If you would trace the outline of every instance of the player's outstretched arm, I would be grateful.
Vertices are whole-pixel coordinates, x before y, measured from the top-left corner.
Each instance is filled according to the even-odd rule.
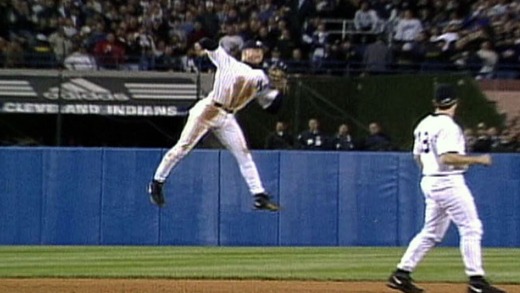
[[[194,46],[195,51],[199,50],[199,52],[203,52],[203,54],[207,54],[213,64],[219,68],[226,66],[234,60],[222,47],[220,47],[216,41],[205,37],[198,41]]]
[[[490,155],[488,154],[475,156],[463,155],[456,153],[445,153],[440,156],[441,162],[448,165],[461,166],[473,165],[478,164],[488,166],[492,164],[492,160]]]

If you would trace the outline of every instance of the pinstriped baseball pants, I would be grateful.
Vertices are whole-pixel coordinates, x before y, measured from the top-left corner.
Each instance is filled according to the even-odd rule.
[[[481,221],[479,219],[473,197],[465,182],[463,175],[451,175],[447,176],[425,176],[421,181],[421,188],[424,194],[426,206],[425,213],[425,223],[420,233],[416,235],[409,245],[408,248],[397,267],[412,272],[427,252],[443,239],[451,221],[457,226],[460,237],[460,249],[465,267],[465,271],[468,276],[484,276],[484,271],[482,266],[481,245],[481,238],[483,233]]]
[[[179,141],[165,154],[154,175],[154,179],[161,181],[165,181],[173,168],[177,165],[180,160],[190,152],[197,143],[207,132],[211,130],[223,145],[230,151],[237,161],[239,166],[240,171],[247,184],[249,189],[252,194],[263,193],[265,191],[255,164],[248,148],[242,131],[236,120],[234,115],[212,105],[210,99],[207,98],[200,101],[190,110],[188,120],[181,134]]]

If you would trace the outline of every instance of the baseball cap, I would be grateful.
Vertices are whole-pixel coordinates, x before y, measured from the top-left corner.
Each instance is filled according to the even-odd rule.
[[[242,50],[247,49],[263,49],[264,47],[263,43],[260,41],[254,40],[250,40],[246,42],[245,42],[243,46],[242,45]]]
[[[450,106],[456,103],[458,99],[456,93],[454,86],[453,86],[449,84],[438,84],[435,88],[435,102],[440,106]]]

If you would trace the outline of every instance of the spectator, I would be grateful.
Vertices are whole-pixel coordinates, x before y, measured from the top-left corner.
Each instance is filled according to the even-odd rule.
[[[360,8],[356,11],[354,19],[354,23],[355,29],[359,32],[375,32],[378,25],[379,19],[375,11],[376,10],[371,9],[369,4],[366,0],[360,3]]]
[[[467,152],[473,152],[475,141],[476,143],[476,138],[474,132],[475,131],[471,128],[465,128],[463,133],[465,141],[466,151]]]
[[[85,47],[80,44],[75,51],[71,54],[65,58],[64,63],[65,68],[71,70],[97,70],[97,65],[94,57],[88,53]]]
[[[498,144],[494,150],[496,152],[501,152],[505,153],[516,152],[520,150],[520,146],[517,137],[513,132],[506,129],[506,130],[502,131],[501,135],[500,136],[500,140]]]
[[[448,50],[459,38],[459,34],[457,28],[457,26],[453,25],[448,25],[442,34],[435,36],[433,40],[434,42],[438,42],[442,41],[444,45],[442,50]]]
[[[139,55],[139,70],[146,70],[155,68],[155,56],[156,46],[155,41],[149,30],[148,31],[145,27],[141,27],[138,32],[139,34],[137,38],[138,47],[140,50]]]
[[[204,37],[208,37],[209,35],[205,30],[202,25],[201,22],[197,21],[194,24],[193,30],[187,35],[187,43],[188,47],[192,47],[194,43],[198,41]]]
[[[477,56],[482,60],[482,66],[477,76],[477,79],[489,79],[494,77],[495,70],[498,60],[498,56],[497,52],[493,49],[490,41],[485,41],[481,43],[481,47],[479,51],[477,51]]]
[[[421,23],[423,27],[423,31],[429,28],[431,28],[435,26],[433,22],[433,18],[434,16],[432,10],[429,6],[424,6],[419,9],[417,14],[418,18]]]
[[[267,0],[260,4],[258,16],[260,21],[264,23],[266,23],[275,13],[276,9],[272,2],[274,2],[271,0]]]
[[[72,19],[68,18],[66,18],[65,20],[64,18],[63,30],[64,34],[69,40],[74,37],[78,34],[78,31]]]
[[[29,53],[27,57],[34,67],[39,68],[51,68],[56,66],[56,57],[52,51],[52,49],[49,43],[48,39],[45,35],[40,33],[36,35],[36,39],[35,40],[30,48]]]
[[[190,11],[189,10],[185,12],[184,16],[184,20],[182,22],[179,18],[179,24],[173,27],[174,29],[178,30],[179,33],[181,38],[186,38],[186,39],[192,34],[195,29],[195,23],[196,23],[194,14]]]
[[[295,33],[300,34],[304,23],[306,19],[313,17],[316,13],[316,8],[313,0],[290,0],[290,6],[291,15],[290,13],[291,23],[291,30]]]
[[[251,31],[249,21],[244,20],[237,23],[238,29],[238,33],[244,41],[245,40],[249,40],[253,38],[255,38],[254,37]]]
[[[493,151],[498,148],[499,144],[500,144],[501,138],[499,134],[498,129],[495,127],[489,127],[487,131],[487,134],[490,141],[490,145],[491,151]]]
[[[427,53],[431,45],[427,35],[425,31],[419,33],[414,41],[405,43],[396,50],[397,58],[397,62],[400,66],[405,65],[410,65],[411,69],[416,69],[420,67],[426,59]]]
[[[69,37],[65,35],[65,28],[61,27],[55,32],[50,35],[48,39],[49,42],[57,60],[62,60],[71,53],[73,44]]]
[[[286,69],[287,69],[287,66],[285,62],[283,61],[282,61],[280,52],[277,47],[275,47],[271,50],[269,58],[265,58],[263,65],[262,66],[262,67],[267,70],[269,68],[273,65],[276,64],[282,64],[282,67]]]
[[[315,5],[317,13],[320,17],[330,17],[335,9],[338,1],[334,0],[317,0]]]
[[[494,6],[493,6],[489,9],[488,14],[490,16],[498,16],[506,14],[508,9],[507,0],[500,0],[496,1],[493,2],[496,2]]]
[[[96,62],[103,68],[108,69],[117,69],[123,62],[125,58],[125,49],[121,44],[117,42],[113,33],[108,33],[106,39],[99,42],[95,44],[94,50],[94,54],[97,60]]]
[[[365,139],[363,149],[367,151],[389,151],[393,149],[390,138],[383,132],[381,127],[378,122],[371,122],[369,125],[369,135]]]
[[[25,63],[24,54],[22,46],[20,42],[16,39],[9,42],[7,43],[5,48],[4,51],[4,66],[7,68],[13,68],[22,67]]]
[[[374,74],[385,73],[387,70],[387,66],[391,61],[391,57],[390,50],[381,38],[378,38],[375,42],[368,45],[364,53],[363,61],[365,65],[365,70],[367,73]]]
[[[341,60],[345,62],[347,67],[347,73],[351,70],[358,72],[361,68],[361,66],[364,56],[364,52],[350,40],[345,38],[340,44]]]
[[[165,71],[185,71],[186,56],[185,44],[178,40],[177,36],[173,36],[171,40],[172,45],[166,45],[166,42],[160,41],[157,48],[155,56],[155,65],[158,70]]]
[[[397,17],[399,7],[394,2],[396,1],[388,0],[377,0],[372,2],[374,3],[372,6],[376,12],[378,17],[381,19],[391,22]]]
[[[289,73],[297,74],[302,73],[308,72],[308,61],[303,58],[303,54],[301,50],[302,49],[296,48],[294,49],[293,49],[291,57],[286,63],[288,70]]]
[[[329,36],[325,28],[325,24],[321,21],[312,35],[312,40],[310,45],[312,50],[312,60],[314,63],[318,63],[324,59],[326,54],[326,48],[329,43]]]
[[[38,27],[38,31],[43,34],[48,35],[57,29],[58,29],[58,19],[60,15],[54,0],[44,0],[40,2],[40,10],[36,14],[36,18]]]
[[[332,74],[343,75],[345,68],[345,56],[341,46],[340,40],[336,40],[333,44],[327,45],[325,49],[325,57],[323,61],[323,66],[328,72]]]
[[[249,28],[250,38],[247,39],[252,39],[256,38],[259,34],[260,28],[262,27],[262,23],[257,18],[255,13],[253,13],[250,20],[248,24],[249,26]]]
[[[499,57],[497,67],[497,78],[508,79],[512,79],[517,78],[519,74],[520,64],[520,27],[513,26],[505,29],[508,33],[505,33],[502,38],[499,42],[495,42],[495,46],[497,53]]]
[[[25,1],[11,1],[11,6],[6,6],[8,7],[7,18],[8,26],[10,30],[10,37],[11,42],[15,38],[24,39],[30,42],[34,39],[36,25],[33,21],[33,19],[28,3]]]
[[[357,146],[350,132],[350,128],[349,128],[348,124],[344,123],[339,126],[339,127],[337,132],[333,140],[333,147],[335,150],[350,151],[355,150]]]
[[[479,153],[487,153],[491,151],[491,141],[488,135],[487,130],[485,123],[482,122],[478,124],[477,129],[477,137],[475,143],[473,147],[473,151]]]
[[[421,66],[423,70],[428,71],[435,71],[442,70],[446,69],[448,63],[451,56],[449,52],[444,50],[445,42],[441,41],[436,42],[426,42],[426,49],[424,61],[422,66]]]
[[[464,24],[464,19],[455,11],[450,14],[450,19],[447,23],[447,26],[450,27],[454,27],[458,29],[462,27]]]
[[[256,40],[258,40],[262,42],[267,48],[271,49],[275,48],[276,38],[272,32],[270,32],[267,26],[264,25],[259,28],[258,35],[256,36]]]
[[[321,132],[319,122],[316,118],[311,118],[308,122],[308,130],[301,132],[298,137],[298,141],[300,149],[311,150],[327,150],[327,137]]]
[[[378,32],[379,19],[376,13],[370,6],[368,2],[364,1],[365,2],[361,2],[360,7],[356,12],[353,20],[355,29],[357,32],[358,43],[368,43],[372,42],[371,37],[374,33]]]
[[[286,59],[290,58],[292,50],[299,48],[298,47],[295,40],[293,39],[289,29],[283,29],[282,31],[281,29],[281,34],[277,41],[275,46],[278,47],[281,53],[282,59]]]
[[[319,24],[321,20],[317,17],[313,17],[315,18],[308,19],[304,24],[302,28],[301,38],[300,43],[300,47],[302,50],[310,52],[312,48],[313,36],[318,27]]]
[[[267,136],[265,146],[266,149],[289,149],[293,148],[293,139],[292,135],[287,132],[287,127],[286,123],[282,121],[278,121],[275,126],[275,130]]]
[[[201,29],[206,32],[208,37],[215,38],[217,35],[220,27],[219,20],[215,10],[215,6],[214,1],[210,0],[208,1],[204,1],[205,5],[199,5],[199,16],[197,19],[201,25]]]
[[[415,40],[417,36],[423,29],[421,21],[415,17],[410,9],[404,10],[403,17],[397,23],[395,30],[395,34],[394,39],[400,42],[411,42]]]

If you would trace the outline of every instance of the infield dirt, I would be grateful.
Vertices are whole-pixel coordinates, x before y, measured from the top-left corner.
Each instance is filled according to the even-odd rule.
[[[248,280],[179,280],[157,279],[51,279],[0,279],[0,293],[73,293],[167,293],[283,293],[337,293],[341,292],[362,293],[386,293],[397,292],[386,287],[384,282],[330,282],[298,281],[270,281]],[[428,283],[417,283],[429,293],[466,293],[466,286],[462,284]],[[520,293],[520,285],[501,285],[509,293]]]

